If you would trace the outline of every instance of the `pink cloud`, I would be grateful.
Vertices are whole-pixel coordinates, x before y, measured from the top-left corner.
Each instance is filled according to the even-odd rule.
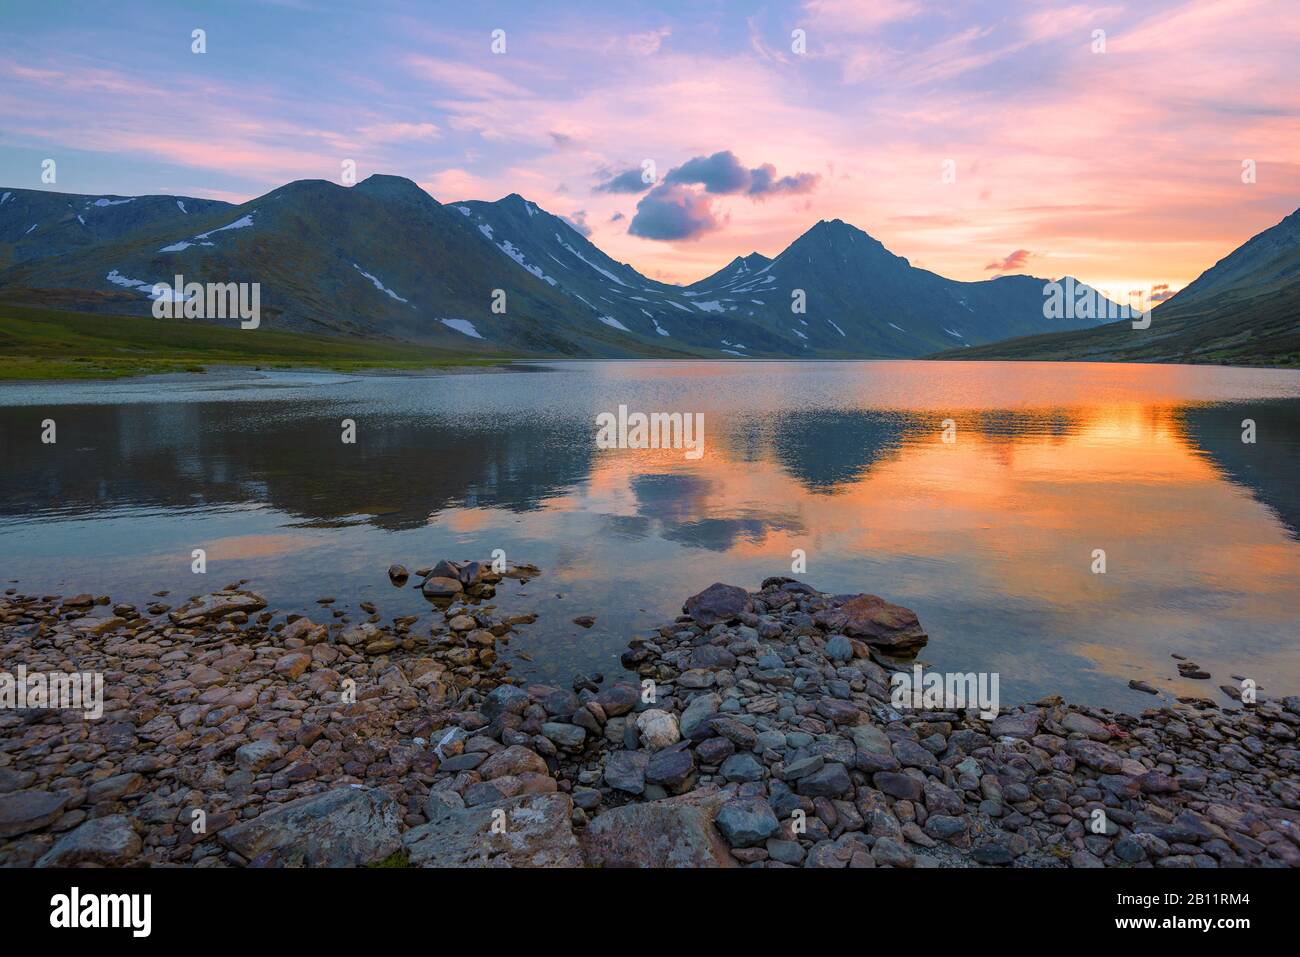
[[[1034,254],[1025,249],[1017,249],[1001,260],[996,260],[984,267],[986,271],[995,271],[1001,273],[1011,272],[1025,268],[1027,262]]]

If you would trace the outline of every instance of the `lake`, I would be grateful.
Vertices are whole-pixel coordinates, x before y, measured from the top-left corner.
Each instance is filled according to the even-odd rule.
[[[393,588],[385,571],[395,561],[414,569],[443,557],[486,559],[494,549],[542,568],[541,578],[501,586],[498,607],[540,613],[507,644],[514,674],[567,684],[577,671],[621,675],[618,657],[629,637],[673,618],[685,598],[716,580],[755,588],[764,577],[790,573],[795,550],[806,553],[806,581],[827,592],[870,592],[914,609],[931,637],[921,660],[939,670],[998,672],[1004,706],[1058,692],[1070,700],[1136,712],[1159,701],[1126,686],[1135,677],[1172,694],[1203,694],[1230,705],[1217,686],[1250,676],[1269,694],[1300,692],[1300,372],[1184,366],[913,362],[660,362],[546,363],[507,371],[419,376],[362,376],[309,372],[227,372],[111,382],[0,384],[0,579],[29,594],[90,592],[140,604],[163,588],[176,600],[245,578],[277,608],[328,620],[314,600],[331,595],[359,621],[358,602],[374,600],[384,618],[432,611],[415,587]],[[704,455],[695,461],[678,449],[597,449],[595,416],[621,406],[646,412],[704,413]],[[1172,653],[1186,655],[1214,674],[1211,682],[1178,678]],[[189,570],[194,547],[208,551],[207,575]],[[41,443],[43,419],[56,422],[57,443]],[[340,441],[343,419],[356,422],[356,444]],[[598,618],[591,630],[571,623],[584,613]],[[1246,419],[1254,421],[1256,442],[1242,441]],[[1098,549],[1105,551],[1105,574],[1093,572]]]

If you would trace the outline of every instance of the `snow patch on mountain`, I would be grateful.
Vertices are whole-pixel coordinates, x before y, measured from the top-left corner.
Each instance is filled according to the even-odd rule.
[[[564,242],[560,234],[556,233],[556,238],[561,244],[565,250],[602,275],[621,286],[628,285],[612,273],[605,269],[588,260],[584,257],[568,243]]]
[[[610,316],[600,315],[597,317],[602,323],[625,332],[631,332],[627,328],[616,319]]]
[[[482,340],[484,338],[476,329],[470,321],[462,319],[444,319],[439,320],[442,324],[458,332],[470,337]]]
[[[195,236],[194,238],[200,240],[209,238],[212,234],[223,231],[247,228],[253,226],[253,214],[250,213],[231,223],[226,225]]]
[[[358,264],[353,263],[354,268],[363,276],[371,281],[377,289],[385,293],[396,301],[406,304],[408,300],[401,297],[392,290],[388,288],[377,278],[363,269]]]
[[[181,302],[185,301],[184,290],[174,289],[167,283],[152,283],[140,280],[132,279],[120,273],[115,267],[105,276],[106,280],[116,285],[141,292],[151,299],[168,299],[172,301]],[[159,287],[159,294],[155,294],[155,287]]]
[[[545,281],[553,287],[559,286],[557,281],[544,273],[540,268],[527,262],[522,252],[507,239],[495,244],[505,254],[538,279]]]

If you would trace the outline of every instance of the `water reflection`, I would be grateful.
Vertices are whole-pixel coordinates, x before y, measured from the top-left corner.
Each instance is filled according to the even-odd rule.
[[[627,635],[673,615],[683,596],[717,579],[751,585],[788,569],[796,548],[808,554],[808,580],[830,591],[872,590],[916,609],[933,638],[924,658],[940,668],[999,671],[1008,701],[1056,691],[1110,707],[1141,708],[1152,700],[1125,687],[1136,676],[1175,693],[1217,694],[1208,683],[1178,679],[1170,654],[1188,654],[1215,673],[1214,686],[1242,673],[1283,694],[1300,690],[1295,624],[1300,618],[1300,376],[1284,373],[1168,367],[892,363],[740,364],[610,363],[566,366],[547,373],[408,379],[317,377],[162,388],[145,385],[0,388],[0,572],[36,590],[106,591],[134,601],[163,586],[188,594],[201,588],[188,573],[188,549],[205,545],[222,581],[247,576],[284,610],[304,610],[321,594],[380,601],[385,616],[422,612],[416,592],[390,590],[382,572],[392,560],[420,565],[438,557],[484,556],[496,546],[544,568],[543,578],[501,601],[542,612],[537,625],[514,642],[520,673],[563,681],[577,669],[613,672]],[[706,413],[709,446],[699,462],[671,450],[593,450],[594,414],[620,405]],[[48,416],[58,421],[59,443],[41,445],[38,423]],[[355,447],[338,440],[343,417],[359,425]],[[1092,552],[1106,550],[1107,574],[1091,574]],[[590,633],[571,625],[580,612],[599,616]],[[1240,441],[1246,418],[1257,421],[1258,442]],[[954,422],[956,442],[940,438],[947,418]]]

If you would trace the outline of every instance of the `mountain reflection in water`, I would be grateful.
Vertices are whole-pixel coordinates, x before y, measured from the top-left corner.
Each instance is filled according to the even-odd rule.
[[[278,373],[264,377],[0,386],[0,576],[35,592],[88,591],[137,602],[161,588],[186,596],[245,577],[279,609],[318,614],[314,599],[334,594],[343,608],[373,599],[385,617],[428,611],[416,590],[390,587],[384,571],[395,560],[414,568],[442,557],[485,557],[495,548],[542,567],[543,578],[501,593],[498,604],[542,616],[510,641],[516,673],[566,683],[575,671],[619,672],[618,655],[630,635],[672,618],[684,597],[717,580],[754,587],[767,575],[788,573],[794,549],[807,552],[807,580],[825,591],[870,591],[915,609],[932,637],[922,660],[943,670],[998,671],[1007,704],[1057,691],[1082,702],[1135,710],[1155,703],[1126,685],[1138,677],[1170,692],[1211,695],[1234,674],[1256,677],[1267,694],[1300,691],[1296,630],[1300,608],[1300,373],[1164,366],[893,362],[813,363],[622,363],[555,364],[549,371],[410,377]],[[704,412],[708,426],[704,458],[691,462],[678,450],[595,450],[594,418],[623,404],[635,409]],[[1178,679],[1171,653],[1186,654],[1215,674],[1211,683]],[[207,548],[210,574],[200,585],[189,571],[190,550]],[[41,445],[40,422],[57,421],[58,443]],[[343,418],[357,421],[357,444],[339,441]],[[1092,552],[1106,550],[1107,574],[1091,574]],[[1257,443],[1241,442],[1243,419],[1256,421]],[[579,613],[598,616],[590,631],[571,624]],[[955,423],[955,443],[940,440],[947,419]]]

